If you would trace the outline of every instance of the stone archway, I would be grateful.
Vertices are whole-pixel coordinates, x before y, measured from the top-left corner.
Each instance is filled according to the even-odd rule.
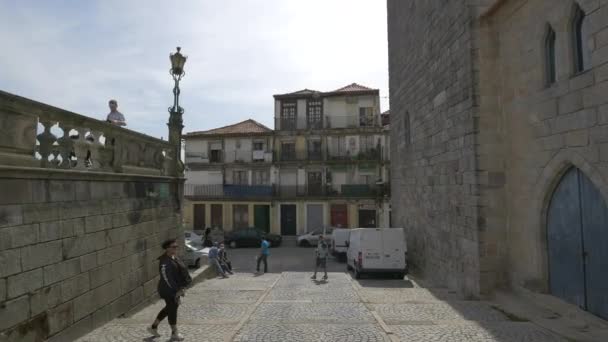
[[[540,213],[540,232],[538,248],[541,257],[547,292],[604,318],[608,318],[608,299],[604,299],[603,293],[608,286],[608,276],[602,268],[608,257],[608,252],[605,247],[608,243],[608,197],[605,192],[606,184],[599,173],[581,156],[571,151],[562,151],[546,166],[537,183],[537,208],[534,212]]]

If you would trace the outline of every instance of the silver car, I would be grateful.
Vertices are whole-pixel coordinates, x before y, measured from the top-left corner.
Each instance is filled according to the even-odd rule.
[[[297,245],[301,247],[306,247],[315,246],[318,244],[319,236],[323,234],[326,241],[329,242],[331,241],[332,228],[327,228],[323,229],[318,229],[308,233],[298,236],[297,241]]]
[[[199,248],[201,247],[196,245],[186,242],[185,245],[185,250],[183,258],[184,263],[188,266],[192,266],[198,269],[202,265],[207,263],[209,248]]]

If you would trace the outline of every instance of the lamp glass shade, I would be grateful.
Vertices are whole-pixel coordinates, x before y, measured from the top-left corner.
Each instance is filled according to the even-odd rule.
[[[178,52],[177,52],[170,54],[170,58],[172,66],[172,73],[175,75],[181,75],[183,72],[183,68],[186,61],[187,57],[181,54],[178,49]]]

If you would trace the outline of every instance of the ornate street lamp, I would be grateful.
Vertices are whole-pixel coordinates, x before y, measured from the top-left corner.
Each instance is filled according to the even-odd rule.
[[[177,52],[170,54],[171,68],[170,73],[175,83],[173,91],[174,97],[174,105],[168,109],[170,113],[170,117],[168,125],[169,127],[169,141],[176,149],[176,153],[175,155],[178,175],[182,173],[184,169],[181,159],[181,145],[183,124],[182,115],[184,113],[184,109],[179,106],[179,97],[180,93],[179,82],[185,75],[184,66],[187,59],[187,56],[182,55],[180,51],[182,47],[177,47]]]

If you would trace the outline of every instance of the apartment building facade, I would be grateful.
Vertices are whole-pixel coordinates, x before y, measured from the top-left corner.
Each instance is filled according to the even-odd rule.
[[[329,92],[323,92],[306,89],[298,92],[275,95],[275,131],[251,120],[212,130],[186,134],[186,194],[187,203],[184,217],[187,228],[219,227],[228,230],[254,226],[266,231],[283,235],[297,235],[323,227],[390,227],[389,145],[388,116],[380,113],[379,91],[355,84]]]

